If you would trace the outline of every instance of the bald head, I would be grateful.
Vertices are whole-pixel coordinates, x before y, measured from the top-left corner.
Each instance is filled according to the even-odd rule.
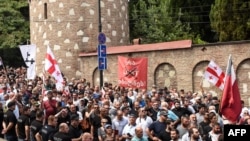
[[[82,141],[93,141],[93,138],[91,134],[86,132],[82,135]]]
[[[68,125],[65,123],[61,123],[59,126],[59,132],[68,133],[69,129]]]
[[[142,138],[143,134],[143,130],[142,127],[136,127],[135,130],[136,135],[138,138]]]

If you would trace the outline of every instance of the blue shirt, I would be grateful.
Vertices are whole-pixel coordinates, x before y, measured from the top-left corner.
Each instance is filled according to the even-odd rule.
[[[139,138],[136,136],[134,136],[131,141],[147,141],[149,140],[145,137]]]

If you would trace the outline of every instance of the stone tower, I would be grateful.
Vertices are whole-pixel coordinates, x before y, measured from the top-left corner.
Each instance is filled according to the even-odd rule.
[[[68,77],[82,77],[80,68],[81,62],[78,57],[80,52],[95,52],[98,44],[97,38],[99,33],[99,13],[98,9],[99,5],[99,0],[29,0],[30,10],[30,22],[31,44],[35,44],[37,47],[37,56],[36,60],[37,64],[37,72],[39,76],[44,68],[44,63],[47,45],[49,45],[59,65],[61,71]],[[128,45],[129,41],[128,0],[100,0],[102,28],[102,32],[106,35],[107,39],[106,43],[107,47],[113,46]]]

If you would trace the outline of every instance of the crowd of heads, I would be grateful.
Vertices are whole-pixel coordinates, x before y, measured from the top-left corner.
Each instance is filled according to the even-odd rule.
[[[207,140],[213,138],[221,138],[223,129],[225,122],[222,116],[218,114],[219,106],[219,101],[218,97],[214,96],[209,92],[204,93],[188,91],[184,89],[170,88],[165,87],[160,88],[155,85],[147,89],[127,88],[121,87],[115,84],[105,82],[102,88],[93,85],[84,78],[68,78],[64,75],[64,88],[58,91],[55,86],[56,80],[48,75],[41,77],[37,77],[33,80],[28,80],[25,78],[26,74],[26,68],[10,68],[0,70],[0,85],[1,89],[0,100],[0,107],[4,113],[10,109],[15,115],[17,120],[23,115],[27,115],[30,121],[29,126],[32,127],[32,122],[38,120],[42,121],[42,126],[49,125],[55,128],[54,134],[57,136],[57,132],[61,132],[67,134],[75,134],[69,138],[73,139],[77,139],[85,141],[94,140],[106,141],[111,140],[174,140],[182,140],[191,138],[195,140]],[[245,109],[243,114],[239,118],[238,124],[250,124],[249,111]],[[33,138],[39,137],[43,138],[43,132],[37,131]],[[3,129],[6,127],[0,127]]]

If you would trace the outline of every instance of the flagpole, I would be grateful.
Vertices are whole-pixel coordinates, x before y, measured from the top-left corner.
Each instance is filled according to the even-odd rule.
[[[102,31],[101,15],[101,0],[98,0],[98,10],[99,14],[98,12],[99,16],[98,14],[99,25],[98,27],[99,29],[99,33],[103,32]],[[98,70],[100,71],[100,88],[104,87],[103,86],[103,70],[102,69]]]
[[[204,95],[203,82],[204,78],[203,75],[200,82],[200,87],[202,95],[203,97]]]
[[[224,90],[224,88],[223,88],[221,96],[219,103],[218,113],[221,117],[222,116],[221,113],[220,108],[221,110],[221,104],[223,96]],[[226,69],[226,73],[225,73],[226,75],[229,68],[229,64],[231,56],[231,55],[230,53],[228,60],[227,66]],[[224,84],[226,84],[226,80],[225,78]]]
[[[5,67],[1,56],[0,55],[0,60],[1,60],[4,71],[4,73],[6,77],[8,84],[10,82],[9,79],[8,75],[7,74],[7,69]]]

